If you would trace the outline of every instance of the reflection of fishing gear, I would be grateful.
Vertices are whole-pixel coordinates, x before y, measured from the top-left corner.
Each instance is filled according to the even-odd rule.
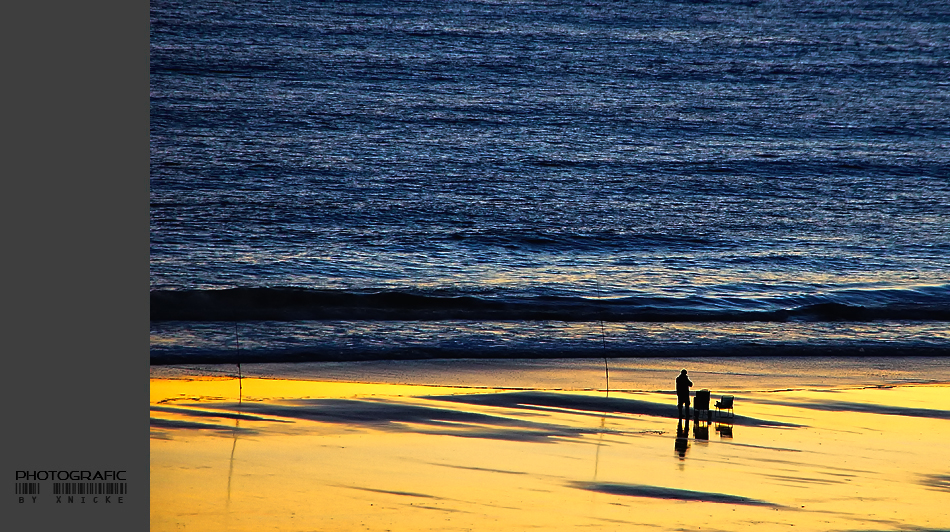
[[[228,478],[226,507],[230,507],[231,495],[231,481],[233,474],[234,457],[237,439],[237,433],[239,428],[239,419],[235,418],[235,426],[232,432],[233,441],[229,464]]]

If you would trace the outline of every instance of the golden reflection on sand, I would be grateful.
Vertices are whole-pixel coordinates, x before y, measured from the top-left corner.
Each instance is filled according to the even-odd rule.
[[[950,471],[945,452],[950,435],[949,386],[941,385],[809,391],[754,392],[736,396],[735,418],[679,422],[675,402],[669,394],[583,391],[509,390],[244,378],[242,383],[226,378],[151,379],[151,531],[168,530],[525,530],[617,529],[637,525],[659,530],[764,530],[793,525],[802,530],[878,530],[914,527],[937,529],[950,527]]]

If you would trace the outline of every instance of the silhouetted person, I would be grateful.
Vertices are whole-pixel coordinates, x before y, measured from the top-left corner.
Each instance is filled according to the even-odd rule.
[[[679,417],[682,419],[689,419],[689,414],[690,400],[689,389],[692,385],[692,384],[687,375],[687,370],[683,369],[680,374],[676,379],[676,388],[678,403]],[[684,403],[685,405],[685,417],[683,407]]]

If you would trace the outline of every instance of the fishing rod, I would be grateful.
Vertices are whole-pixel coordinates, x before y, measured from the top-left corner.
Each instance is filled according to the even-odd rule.
[[[600,321],[602,336],[602,343],[604,351],[605,372],[606,380],[606,396],[609,397],[609,371],[607,357],[607,350],[605,333],[604,322],[602,318]]]
[[[239,406],[242,402],[243,391],[242,393],[242,376],[240,360],[240,344],[238,330],[238,326],[235,322],[234,327],[235,334],[236,358],[237,367],[239,374]]]
[[[602,345],[604,353],[606,388],[606,395],[609,399],[609,370],[607,358],[607,351],[604,321],[603,316],[600,319],[600,324],[602,340]],[[595,272],[594,278],[597,288],[597,292],[603,296],[603,291],[599,276]]]

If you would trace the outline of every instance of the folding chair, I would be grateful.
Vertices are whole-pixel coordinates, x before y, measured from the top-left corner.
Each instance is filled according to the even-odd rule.
[[[723,395],[720,400],[715,403],[715,407],[717,408],[717,417],[722,417],[723,411],[728,411],[731,417],[734,417],[734,411],[733,407],[734,403],[734,396],[730,395]]]

